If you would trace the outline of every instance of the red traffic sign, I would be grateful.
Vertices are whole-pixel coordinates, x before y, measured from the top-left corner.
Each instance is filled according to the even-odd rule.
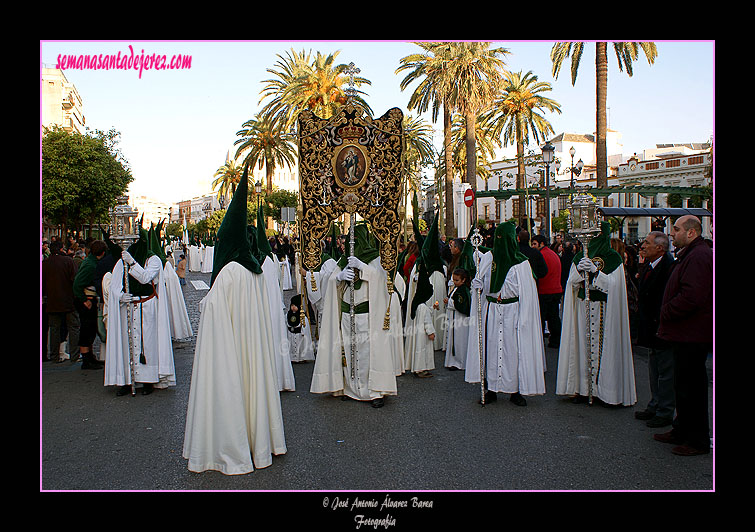
[[[470,188],[465,191],[464,196],[464,202],[467,207],[471,207],[473,205],[474,199],[474,193],[473,189]]]

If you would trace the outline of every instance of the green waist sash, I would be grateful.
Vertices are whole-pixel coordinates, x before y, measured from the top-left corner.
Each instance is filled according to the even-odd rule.
[[[369,312],[369,301],[363,301],[362,303],[356,304],[354,308],[355,314],[365,314]],[[340,304],[342,313],[350,313],[350,304],[342,300],[341,300]]]
[[[486,296],[487,300],[491,303],[504,304],[508,304],[515,303],[519,301],[519,297],[517,296],[516,296],[512,298],[501,299],[500,301],[495,297],[490,296]]]
[[[607,301],[607,294],[598,290],[591,289],[589,293],[590,297],[590,301],[603,301],[603,302]],[[578,299],[585,299],[585,294],[584,287],[579,289],[578,294]]]

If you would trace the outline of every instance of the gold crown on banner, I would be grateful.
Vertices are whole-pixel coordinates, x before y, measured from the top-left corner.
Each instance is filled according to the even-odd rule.
[[[343,138],[359,138],[365,133],[365,128],[361,126],[356,126],[351,124],[342,127],[338,129],[339,135]]]

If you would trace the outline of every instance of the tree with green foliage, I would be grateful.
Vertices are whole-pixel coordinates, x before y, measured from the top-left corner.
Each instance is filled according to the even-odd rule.
[[[70,228],[84,225],[107,224],[109,220],[109,210],[116,205],[116,199],[126,193],[133,178],[127,162],[118,148],[120,133],[112,129],[106,132],[98,130],[81,134],[77,132],[69,133],[56,126],[51,129],[44,128],[42,143],[42,216],[51,223],[62,226],[63,234]]]

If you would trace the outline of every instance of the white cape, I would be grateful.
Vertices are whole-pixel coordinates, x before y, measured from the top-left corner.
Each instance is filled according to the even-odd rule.
[[[494,392],[511,393],[518,392],[523,395],[540,395],[545,393],[544,370],[545,356],[537,290],[530,265],[527,260],[511,267],[499,292],[494,294],[489,293],[492,259],[491,251],[482,255],[477,275],[483,282],[481,305],[484,357],[486,361],[485,374],[488,389]],[[479,323],[477,310],[479,297],[477,290],[473,288],[471,292],[471,301],[465,377],[466,382],[480,383]],[[504,299],[519,298],[517,302],[502,304],[488,302],[487,295]]]
[[[295,380],[289,351],[290,347],[288,341],[286,322],[286,310],[284,306],[280,281],[281,271],[277,258],[267,256],[262,265],[263,274],[266,283],[268,307],[271,318],[271,324],[274,344],[276,348],[275,362],[276,366],[276,374],[279,390],[295,391]]]
[[[176,385],[174,361],[171,342],[167,292],[164,277],[164,271],[160,259],[153,255],[148,259],[144,269],[138,263],[130,267],[130,275],[143,284],[154,282],[157,295],[144,303],[136,305],[130,303],[133,313],[133,342],[135,366],[135,381],[142,383],[153,383],[157,389]],[[126,305],[120,305],[120,297],[123,293],[124,263],[120,259],[113,268],[108,294],[107,335],[104,380],[104,386],[116,385],[120,386],[131,384],[127,314]],[[139,362],[141,345],[144,345],[145,365]]]
[[[200,319],[192,372],[183,451],[190,471],[216,470],[226,474],[243,474],[272,465],[272,456],[287,453],[274,358],[276,349],[272,332],[272,321],[268,312],[267,290],[262,275],[256,275],[235,262],[230,262],[219,273],[206,297]]]
[[[428,334],[436,334],[431,311],[427,304],[423,303],[418,305],[414,319],[411,318],[411,310],[409,307],[405,333],[405,347],[404,351],[405,361],[405,370],[413,372],[417,372],[434,369],[434,342],[428,338]]]
[[[201,273],[212,273],[213,269],[214,250],[214,246],[205,246],[202,250],[202,254]]]
[[[167,261],[164,267],[164,275],[166,283],[166,294],[168,301],[168,307],[170,319],[171,333],[172,338],[177,339],[186,339],[193,336],[193,330],[191,326],[184,298],[179,279],[171,263]]]
[[[449,294],[446,309],[445,353],[444,367],[454,367],[458,369],[465,369],[469,336],[469,317],[455,309],[452,297],[456,288],[451,284],[452,288]]]
[[[284,258],[284,260],[280,262],[281,274],[281,286],[283,290],[289,290],[293,289],[293,286],[291,274],[290,264],[287,258]]]
[[[342,270],[337,266],[328,279],[320,338],[310,391],[314,393],[324,393],[345,394],[357,400],[370,400],[385,395],[397,395],[395,370],[391,345],[391,334],[402,334],[398,331],[382,329],[389,302],[386,281],[386,273],[377,257],[364,269],[360,271],[360,277],[365,281],[355,293],[355,303],[369,301],[368,313],[355,315],[357,338],[357,363],[359,370],[355,379],[351,379],[351,343],[349,314],[341,312],[341,301],[349,301],[348,287],[339,297],[337,274]],[[348,365],[343,365],[342,349]]]
[[[594,370],[597,374],[597,383],[593,387],[593,395],[610,404],[633,405],[637,402],[624,269],[620,266],[608,275],[600,271],[593,282],[593,287],[608,295],[604,306],[604,326],[602,358],[598,361],[600,302],[591,302],[592,341],[593,345],[592,356]],[[572,263],[564,296],[562,330],[559,353],[556,394],[589,396],[588,381],[586,323],[586,312],[585,301],[577,296],[578,290],[584,286],[584,277]]]

